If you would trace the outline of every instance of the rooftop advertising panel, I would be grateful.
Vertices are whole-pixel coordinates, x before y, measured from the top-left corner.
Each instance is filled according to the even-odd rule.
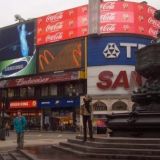
[[[142,35],[153,37],[156,37],[157,33],[160,28],[160,22],[154,18],[154,13],[156,9],[143,3],[139,3],[122,1],[108,1],[106,2],[102,2],[100,6],[100,20],[99,24],[100,30],[100,34],[111,33],[126,33]],[[88,5],[79,7],[59,12],[38,18],[37,21],[37,40],[36,44],[39,45],[63,40],[70,39],[78,37],[87,36],[88,34],[88,27],[89,23],[88,18],[89,11],[88,10]]]
[[[152,41],[152,39],[135,36],[106,36],[104,37],[95,38],[93,37],[88,39],[88,66],[92,66],[111,65],[135,65],[136,61],[136,51],[141,48],[151,43]]]
[[[84,67],[84,63],[85,45],[85,40],[84,38],[82,39],[78,39],[61,42],[56,43],[40,47],[39,46],[38,63],[38,71],[39,73],[50,72],[63,71],[68,70],[79,69],[83,67]]]
[[[36,50],[34,41],[35,29],[35,21],[28,21],[24,23],[19,23],[15,25],[7,27],[0,29],[0,78],[4,78],[11,77],[27,75],[36,73],[35,72],[35,56]]]
[[[83,6],[67,10],[60,12],[41,17],[37,19],[37,45],[54,42],[67,39],[71,39],[77,37],[86,36],[88,33],[88,8],[86,4],[85,6]]]

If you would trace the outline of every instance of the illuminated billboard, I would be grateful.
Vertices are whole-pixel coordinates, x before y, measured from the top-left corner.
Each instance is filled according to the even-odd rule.
[[[81,39],[77,39],[51,44],[45,46],[39,47],[38,60],[38,71],[39,73],[50,72],[63,71],[68,70],[79,69],[83,67],[84,67],[84,63],[85,47],[85,39],[83,38]]]
[[[23,23],[18,23],[14,25],[0,29],[0,78],[14,77],[19,76],[34,74],[36,70],[35,69],[36,59],[35,55],[36,51],[34,40],[35,36],[35,21],[31,20],[33,21],[27,21]]]
[[[86,36],[88,33],[88,6],[86,5],[84,6],[83,6],[67,10],[59,12],[45,16],[41,17],[37,19],[37,43],[35,44],[39,45],[54,42],[63,40],[67,39],[71,39],[77,37]]]
[[[111,33],[124,33],[135,34],[153,37],[157,36],[158,29],[160,28],[160,22],[154,18],[154,13],[156,9],[146,4],[142,3],[131,2],[123,1],[108,1],[104,2],[101,2],[100,8],[99,21],[100,19],[99,26],[100,34]],[[44,16],[37,19],[37,33],[36,44],[39,45],[55,42],[63,40],[70,39],[78,37],[86,36],[89,34],[88,27],[89,23],[88,18],[90,16],[94,16],[95,13],[89,16],[88,5],[79,7],[59,12]],[[90,29],[95,29],[95,25],[92,25]]]

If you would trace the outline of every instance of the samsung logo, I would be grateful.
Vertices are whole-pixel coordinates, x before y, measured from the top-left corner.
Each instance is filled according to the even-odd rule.
[[[27,63],[27,61],[20,61],[16,62],[6,67],[6,68],[2,70],[2,75],[3,75],[7,76],[15,73],[20,71],[21,70],[26,67]]]

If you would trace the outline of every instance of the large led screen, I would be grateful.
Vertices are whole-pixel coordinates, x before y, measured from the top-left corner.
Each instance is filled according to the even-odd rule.
[[[78,39],[61,42],[48,45],[44,46],[39,48],[38,63],[38,70],[40,73],[47,72],[64,71],[66,70],[79,69],[83,67],[84,67],[84,62],[85,44],[85,40],[84,38],[82,39]]]
[[[35,62],[36,64],[35,56],[36,50],[34,41],[35,37],[35,21],[31,20],[33,21],[27,21],[23,23],[18,23],[15,25],[10,26],[0,29],[0,78],[4,78],[11,77],[27,75],[36,73],[35,72]]]

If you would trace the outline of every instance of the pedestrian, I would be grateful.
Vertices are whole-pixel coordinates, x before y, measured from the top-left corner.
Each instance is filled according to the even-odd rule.
[[[17,134],[17,149],[23,149],[24,143],[24,133],[27,122],[25,117],[23,116],[21,111],[19,109],[17,112],[17,116],[15,117],[13,123],[14,121],[14,128]]]
[[[5,130],[6,136],[10,136],[9,135],[10,126],[8,122],[6,122],[5,126]]]
[[[93,139],[92,122],[91,117],[92,111],[92,107],[91,103],[92,99],[91,97],[87,95],[87,97],[86,95],[83,99],[83,103],[85,103],[81,106],[80,113],[82,115],[83,121],[83,141],[85,142],[87,139],[87,122],[88,124],[89,134],[90,140],[94,140]]]

